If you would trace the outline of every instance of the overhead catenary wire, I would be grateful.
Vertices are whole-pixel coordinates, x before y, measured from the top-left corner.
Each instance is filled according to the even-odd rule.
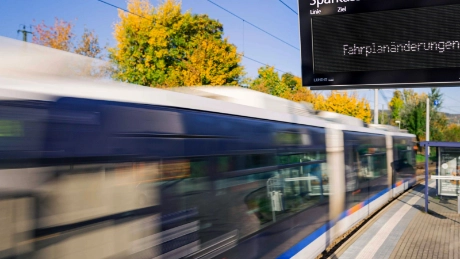
[[[440,109],[446,109],[454,112],[458,112],[448,107],[443,107]]]
[[[451,106],[445,107],[447,106],[442,106],[441,109],[447,109],[456,113],[457,113],[459,112],[449,108],[447,107],[460,107],[460,106]],[[443,95],[443,97],[446,97],[456,102],[457,103],[459,103],[460,101],[456,99],[455,99],[448,95]]]
[[[150,19],[149,19],[141,15],[131,12],[128,10],[115,5],[105,1],[101,0],[95,0],[105,4],[120,10],[133,15],[149,20],[152,20]]]
[[[295,49],[300,51],[300,49],[278,37],[261,28],[239,16],[225,8],[210,0],[206,0],[221,9],[225,11],[230,14],[246,23],[259,30],[276,39]]]
[[[115,5],[102,0],[95,0],[107,5],[125,12],[139,17],[144,19],[151,20],[141,15],[137,14],[125,9]],[[253,58],[249,57],[244,54],[240,53],[237,54],[247,59],[252,61],[263,65],[269,66],[271,66],[266,63],[264,63]],[[276,70],[280,72],[285,73],[287,73],[286,72],[273,66],[272,67]]]
[[[284,2],[281,0],[278,1],[280,2],[293,12],[297,15],[298,15],[298,13],[288,5]]]
[[[448,95],[442,95],[456,102],[460,102],[460,101],[453,98]]]
[[[447,106],[442,106],[441,109],[446,109],[456,113],[457,115],[458,113],[458,111],[456,111],[448,107],[460,107],[460,106],[451,106],[445,107]],[[456,102],[456,103],[460,102],[460,101],[453,98],[448,95],[442,95],[444,96]]]
[[[237,54],[240,55],[245,58],[257,63],[262,64],[260,65],[271,66],[267,64],[254,59],[244,55],[245,54]],[[273,66],[274,69],[278,71],[284,73],[288,73],[284,71],[277,68]]]

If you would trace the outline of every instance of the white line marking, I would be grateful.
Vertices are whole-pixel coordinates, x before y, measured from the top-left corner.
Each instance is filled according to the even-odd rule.
[[[406,203],[386,222],[374,236],[366,245],[356,257],[358,259],[364,259],[373,258],[376,253],[396,226],[400,221],[418,200],[424,196],[417,196],[417,195],[413,197]],[[433,183],[428,186],[430,187],[434,187],[435,183]]]

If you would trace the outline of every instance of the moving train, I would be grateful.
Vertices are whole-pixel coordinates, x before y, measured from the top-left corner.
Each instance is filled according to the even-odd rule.
[[[115,82],[36,76],[21,77],[2,74],[0,78],[0,220],[0,258],[311,258],[315,258],[335,239],[415,183],[414,136],[389,127],[368,126],[352,118],[329,113],[316,114],[307,106],[241,88],[199,88],[168,91]]]

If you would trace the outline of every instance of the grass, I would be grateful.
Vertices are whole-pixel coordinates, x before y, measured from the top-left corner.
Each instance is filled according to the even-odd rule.
[[[425,155],[419,154],[417,154],[416,157],[416,161],[417,163],[421,162],[425,162]],[[434,153],[430,154],[430,161],[432,162],[436,161],[436,154],[432,154]]]

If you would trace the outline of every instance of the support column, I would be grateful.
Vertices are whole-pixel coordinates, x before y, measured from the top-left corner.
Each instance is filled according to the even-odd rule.
[[[426,142],[425,149],[425,212],[428,213],[428,186],[429,176],[428,172],[429,168],[428,169],[429,164],[428,159],[429,161],[429,146],[428,142]]]
[[[431,99],[427,98],[426,103],[426,140],[427,142],[430,141],[430,100]],[[428,157],[430,154],[429,145],[428,147],[427,145],[428,151]]]
[[[378,89],[374,89],[374,124],[378,124],[378,108],[379,110],[378,105]]]

